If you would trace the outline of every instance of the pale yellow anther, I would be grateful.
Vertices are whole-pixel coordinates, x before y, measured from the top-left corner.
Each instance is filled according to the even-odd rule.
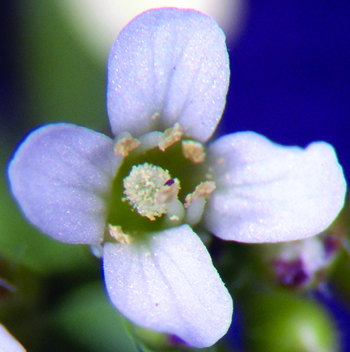
[[[182,128],[179,123],[175,123],[174,127],[169,128],[164,131],[162,140],[161,141],[158,145],[159,149],[162,151],[164,151],[169,147],[182,139],[183,133]]]
[[[127,157],[131,151],[132,151],[139,147],[141,143],[139,140],[135,139],[128,133],[126,133],[124,137],[120,138],[116,143],[114,149],[115,155],[122,155],[123,157]]]
[[[205,149],[202,143],[195,141],[189,140],[186,140],[182,141],[182,152],[185,158],[196,164],[201,163],[204,161],[206,156]]]
[[[122,230],[121,226],[116,226],[109,224],[108,228],[110,236],[114,238],[117,242],[124,244],[129,244],[133,242],[134,240],[134,238],[132,236],[125,234]]]
[[[121,199],[128,202],[142,216],[146,217],[153,221],[155,220],[155,217],[159,217],[167,213],[167,204],[177,197],[180,187],[178,179],[172,179],[168,171],[148,163],[144,163],[144,164],[132,167],[130,174],[123,180],[125,198]]]
[[[204,181],[199,184],[195,189],[195,191],[187,195],[185,199],[185,208],[189,207],[191,203],[195,202],[197,199],[201,198],[205,198],[209,196],[215,189],[216,187],[215,182],[211,181]]]

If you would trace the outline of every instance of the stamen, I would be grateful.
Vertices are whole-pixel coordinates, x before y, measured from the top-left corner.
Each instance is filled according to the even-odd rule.
[[[186,223],[187,223],[192,226],[196,225],[202,218],[204,211],[206,201],[204,197],[199,197],[199,198],[195,200],[187,206],[186,213]]]
[[[209,196],[215,189],[216,187],[215,182],[211,181],[204,181],[199,184],[195,189],[195,191],[187,195],[185,199],[185,208],[189,207],[191,203],[195,202],[197,199],[201,198],[205,198]]]
[[[183,205],[180,201],[180,200],[176,198],[177,199],[173,199],[168,203],[167,204],[167,214],[165,214],[164,221],[164,225],[168,227],[179,226],[182,222],[185,216],[185,210]]]
[[[188,140],[184,140],[186,141],[182,141],[182,151],[185,158],[196,164],[201,163],[205,160],[206,155],[204,146],[199,142]]]
[[[187,195],[185,199],[185,203],[184,207],[186,208],[186,222],[192,226],[196,225],[202,218],[204,211],[206,202],[206,198],[214,191],[216,187],[214,181],[204,181],[199,184],[196,188],[194,192]]]
[[[164,131],[162,141],[158,144],[159,150],[164,151],[169,147],[177,142],[181,139],[183,135],[182,128],[179,123],[175,123],[173,127],[169,128]]]
[[[131,151],[132,151],[140,146],[141,142],[138,140],[133,138],[130,133],[124,133],[126,134],[122,134],[115,145],[114,149],[115,155],[122,155],[123,157],[127,157]]]
[[[109,224],[108,227],[109,232],[110,236],[114,238],[117,242],[124,244],[129,244],[133,242],[134,240],[134,238],[132,236],[125,234],[122,230],[121,226],[116,226]]]
[[[168,212],[167,204],[177,197],[180,187],[178,178],[172,179],[168,171],[148,163],[144,163],[144,164],[132,167],[130,174],[123,180],[125,198],[121,199],[128,202],[142,216],[146,217],[153,221],[155,220],[155,217],[159,217]],[[174,181],[171,185],[167,184],[170,179]]]
[[[163,137],[163,133],[158,131],[154,131],[147,133],[139,137],[139,139],[141,143],[141,145],[138,149],[139,152],[143,152],[154,148],[158,146],[159,143],[161,143]]]

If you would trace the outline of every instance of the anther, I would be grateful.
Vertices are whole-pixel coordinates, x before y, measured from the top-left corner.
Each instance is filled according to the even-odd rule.
[[[186,210],[186,222],[192,226],[196,225],[201,219],[203,215],[205,207],[206,202],[206,198],[214,191],[216,187],[214,181],[204,181],[199,184],[196,188],[194,192],[187,195],[185,199],[185,204],[184,206]]]
[[[206,198],[214,191],[216,187],[215,182],[211,181],[204,181],[199,184],[195,189],[195,191],[187,195],[185,199],[185,208],[189,208],[190,204],[194,202],[200,198]]]
[[[200,142],[189,140],[184,140],[186,141],[182,141],[182,152],[185,158],[196,164],[201,163],[205,160],[206,155],[204,146]]]
[[[158,146],[161,151],[164,151],[169,147],[182,139],[183,133],[182,128],[179,123],[175,123],[173,127],[169,128],[164,131],[162,139]]]
[[[129,133],[125,133],[120,136],[120,137],[116,143],[114,149],[115,155],[123,155],[121,156],[126,157],[128,156],[130,152],[139,147],[141,143],[139,140],[135,139]]]
[[[132,236],[125,234],[122,230],[121,226],[116,226],[109,224],[108,227],[109,232],[110,236],[114,238],[117,242],[124,244],[129,244],[133,242],[134,240],[134,238]]]

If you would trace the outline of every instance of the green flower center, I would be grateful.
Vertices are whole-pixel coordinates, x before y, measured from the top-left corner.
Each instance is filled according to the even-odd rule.
[[[123,234],[132,238],[139,236],[144,233],[164,230],[171,227],[178,226],[186,222],[195,223],[199,221],[203,212],[205,200],[215,188],[214,182],[210,181],[210,168],[205,159],[205,148],[200,142],[182,138],[181,127],[177,124],[172,128],[167,130],[163,133],[157,132],[152,132],[143,136],[137,140],[126,134],[118,138],[115,149],[116,153],[125,156],[114,181],[107,223],[110,235],[119,241]]]

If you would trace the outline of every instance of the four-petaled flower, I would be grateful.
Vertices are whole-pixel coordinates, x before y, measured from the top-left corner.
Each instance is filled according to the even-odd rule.
[[[207,250],[191,227],[210,232],[223,239],[247,242],[273,242],[295,240],[315,235],[329,226],[343,205],[346,183],[332,147],[325,143],[313,143],[305,149],[279,146],[252,132],[235,133],[220,138],[207,148],[204,144],[213,134],[223,111],[229,79],[229,64],[224,35],[212,19],[193,10],[163,9],[147,11],[136,18],[119,34],[110,54],[108,70],[108,113],[114,140],[102,134],[70,124],[56,124],[45,126],[32,133],[19,148],[8,169],[12,191],[27,218],[43,232],[60,241],[76,244],[102,245],[106,286],[112,301],[121,313],[136,324],[179,337],[188,344],[197,347],[210,346],[226,333],[232,317],[232,300],[213,266]]]

